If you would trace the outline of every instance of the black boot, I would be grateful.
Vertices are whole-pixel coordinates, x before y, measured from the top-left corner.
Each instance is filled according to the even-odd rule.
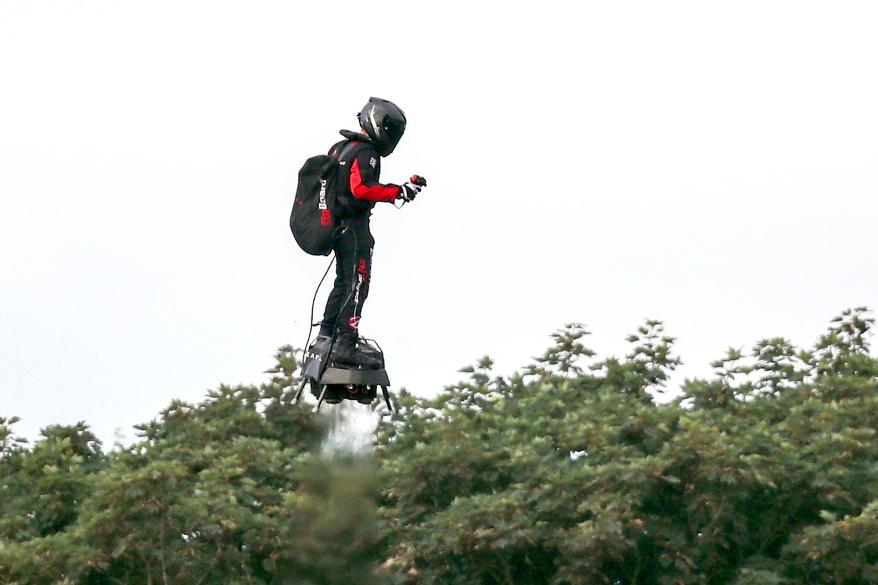
[[[374,370],[372,369],[381,369],[382,365],[380,361],[374,357],[365,354],[357,349],[357,334],[346,333],[339,333],[330,356],[330,363],[353,368]]]

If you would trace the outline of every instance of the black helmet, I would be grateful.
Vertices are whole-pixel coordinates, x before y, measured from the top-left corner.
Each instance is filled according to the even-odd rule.
[[[406,128],[406,118],[404,112],[397,106],[390,101],[374,97],[370,97],[369,101],[363,108],[358,115],[359,124],[376,146],[379,154],[385,156],[391,154],[399,142]]]

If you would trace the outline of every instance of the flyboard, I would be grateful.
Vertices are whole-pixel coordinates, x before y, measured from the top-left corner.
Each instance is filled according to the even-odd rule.
[[[361,369],[344,364],[333,363],[330,358],[335,339],[321,336],[306,350],[301,383],[295,397],[296,404],[301,399],[306,385],[310,386],[310,391],[318,399],[317,408],[318,412],[323,403],[337,404],[345,400],[350,400],[371,405],[377,400],[377,390],[381,388],[383,400],[389,412],[393,412],[388,389],[390,382],[386,371],[383,351],[374,340],[360,338],[358,342],[359,351],[379,361],[380,369]]]

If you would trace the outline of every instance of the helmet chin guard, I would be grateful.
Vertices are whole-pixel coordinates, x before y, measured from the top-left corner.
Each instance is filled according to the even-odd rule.
[[[405,132],[406,124],[406,118],[404,112],[392,102],[379,98],[372,97],[357,115],[360,127],[364,130],[376,147],[380,156],[387,156],[393,152]]]

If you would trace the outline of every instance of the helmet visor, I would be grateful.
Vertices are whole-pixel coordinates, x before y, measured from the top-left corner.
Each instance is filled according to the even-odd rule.
[[[405,121],[388,117],[384,120],[383,131],[386,132],[387,137],[384,143],[386,154],[391,154],[401,139],[405,131],[406,127]]]

